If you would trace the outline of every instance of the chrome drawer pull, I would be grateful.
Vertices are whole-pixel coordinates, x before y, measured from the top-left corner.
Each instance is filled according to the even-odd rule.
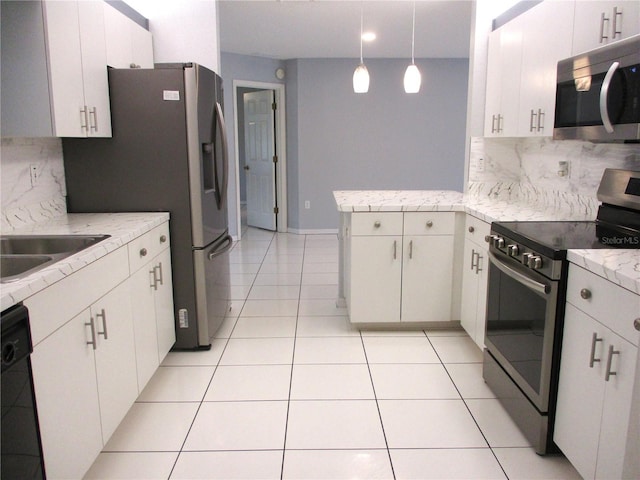
[[[426,222],[426,226],[427,228],[431,228],[433,225],[433,221],[430,220]]]
[[[584,288],[580,290],[580,294],[581,298],[586,300],[590,298],[591,298],[592,294],[590,290],[588,289]]]
[[[148,252],[146,248],[142,248],[139,252],[140,256],[142,257],[146,256]]]
[[[87,341],[86,344],[88,345],[92,345],[93,350],[96,350],[97,346],[96,341],[96,335],[94,321],[93,317],[91,317],[90,322],[83,324],[86,326],[90,326],[91,332],[91,341]]]
[[[98,335],[103,335],[105,340],[109,339],[108,338],[107,330],[106,315],[105,309],[101,309],[100,313],[96,314],[96,318],[101,317],[103,326],[103,330],[102,332],[98,331]]]
[[[593,368],[594,364],[594,363],[599,362],[602,360],[600,359],[596,359],[595,356],[596,343],[598,342],[602,342],[604,338],[598,338],[596,332],[594,332],[592,338],[592,343],[591,347],[590,360],[589,364],[590,368]]]
[[[374,228],[380,228],[381,224],[381,222],[379,221],[375,221],[374,226]]]
[[[634,320],[634,328],[638,331],[640,331],[640,317]]]
[[[606,369],[605,380],[606,381],[608,382],[611,376],[613,376],[617,375],[617,372],[611,371],[611,368],[613,355],[619,355],[621,352],[614,349],[613,345],[610,345],[609,347],[607,363]]]

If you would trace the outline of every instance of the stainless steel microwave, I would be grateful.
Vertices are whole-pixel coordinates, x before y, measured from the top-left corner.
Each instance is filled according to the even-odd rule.
[[[640,140],[640,35],[634,36],[558,62],[554,132],[553,139],[577,139],[601,142],[614,142],[625,141],[636,142]]]

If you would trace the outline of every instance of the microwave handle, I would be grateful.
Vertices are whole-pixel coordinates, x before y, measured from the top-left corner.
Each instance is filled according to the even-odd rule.
[[[608,96],[608,92],[612,78],[619,66],[619,62],[613,62],[609,68],[603,82],[600,93],[600,112],[604,128],[609,133],[613,133],[614,129],[610,119],[607,104]]]

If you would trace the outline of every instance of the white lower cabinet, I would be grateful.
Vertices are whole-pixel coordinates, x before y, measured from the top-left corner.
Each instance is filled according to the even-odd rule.
[[[353,323],[432,322],[451,322],[451,310],[455,214],[439,212],[385,212],[381,213],[352,213],[347,252],[350,257],[347,261],[349,268],[346,290],[350,318]]]
[[[488,245],[483,238],[490,233],[490,224],[471,216],[467,214],[466,223],[462,280],[461,321],[461,325],[480,348],[484,348],[484,334],[486,319],[486,304],[488,273]]]
[[[168,224],[163,224],[129,244],[129,262],[132,274],[129,280],[129,287],[131,292],[135,335],[135,347],[137,362],[138,386],[140,393],[175,342],[171,265]]]
[[[81,478],[93,462],[106,442],[137,397],[137,383],[130,294],[125,282],[117,287],[37,345],[31,357],[46,470],[48,478]]]
[[[634,442],[632,423],[639,420],[631,418],[634,386],[638,381],[636,367],[638,356],[638,332],[633,329],[633,321],[640,313],[640,296],[615,285],[575,265],[570,265],[566,312],[565,317],[554,441],[582,476],[587,479],[606,479],[639,478],[640,472],[624,472],[626,456],[638,454],[637,447],[629,448],[629,442]]]

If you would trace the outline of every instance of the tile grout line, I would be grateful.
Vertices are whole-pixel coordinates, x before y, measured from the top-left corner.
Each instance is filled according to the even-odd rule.
[[[170,480],[179,459],[184,449],[187,440],[193,427],[204,402],[206,394],[210,387],[214,377],[217,371],[223,356],[228,346],[235,328],[244,308],[250,292],[254,285],[258,274],[256,273],[246,297],[242,302],[242,306],[236,319],[236,321],[227,338],[221,354],[217,361],[213,372],[201,399],[198,403],[198,407],[188,429],[177,456],[169,473],[168,480]],[[265,254],[260,265],[262,266],[266,253]],[[240,243],[239,241],[236,246]]]
[[[447,375],[451,381],[459,395],[465,407],[469,413],[474,423],[477,427],[480,432],[493,456],[498,464],[506,479],[509,480],[509,478],[504,468],[498,458],[493,448],[490,444],[485,434],[481,428],[466,401],[455,382],[451,376],[449,371],[446,365],[442,360],[440,356],[427,333],[424,331],[426,337],[429,343],[433,349],[436,355],[440,361]]]
[[[364,339],[361,331],[360,333],[360,338],[363,350],[371,384],[378,413],[383,435],[385,442],[386,449],[390,464],[392,474],[394,480],[396,479],[395,469],[394,468],[388,441],[380,408],[370,366],[365,346]]]
[[[305,234],[302,258],[302,262],[300,274],[300,284],[298,288],[297,308],[293,342],[293,347],[291,361],[291,367],[287,403],[287,408],[285,420],[285,427],[282,452],[282,458],[280,474],[280,480],[282,480],[284,476],[284,465],[286,453],[286,446],[288,429],[289,415],[291,403],[291,395],[295,357],[296,345],[298,322],[300,310],[300,300],[303,274],[304,270],[304,261],[306,250],[306,245],[307,237]]]

